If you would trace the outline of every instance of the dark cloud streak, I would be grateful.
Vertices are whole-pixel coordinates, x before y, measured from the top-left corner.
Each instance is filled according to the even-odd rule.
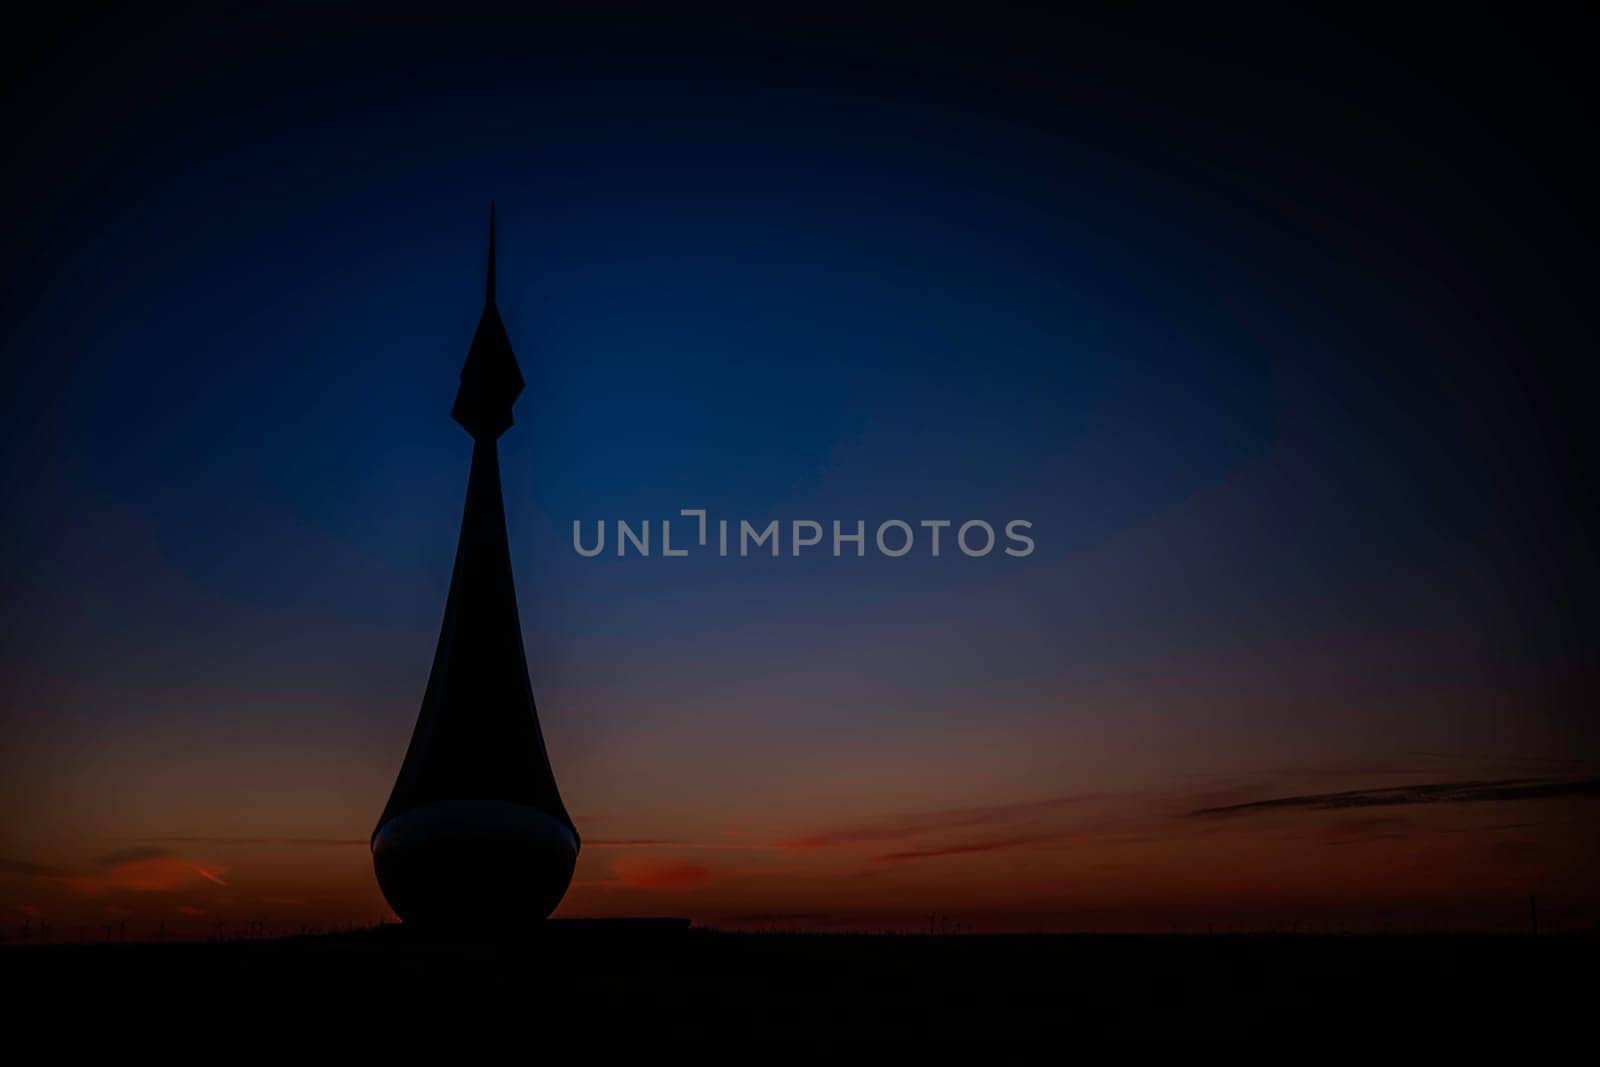
[[[963,842],[949,845],[893,852],[875,857],[873,862],[881,864],[896,864],[919,860],[997,851],[1029,846],[1055,843],[1076,835],[1069,832],[1059,832]]]
[[[1188,817],[1227,817],[1290,810],[1331,810],[1437,804],[1483,803],[1593,796],[1600,796],[1600,778],[1565,780],[1520,778],[1486,781],[1462,781],[1282,797],[1223,806],[1199,808],[1188,813]]]
[[[148,841],[181,844],[197,844],[239,846],[311,847],[336,847],[367,846],[371,843],[366,839],[347,839],[279,837],[221,836],[170,836],[144,839]]]
[[[1078,794],[1033,801],[1014,802],[890,816],[867,821],[851,826],[824,830],[783,841],[782,847],[794,850],[860,847],[900,841],[932,834],[1006,824],[1033,817],[1051,815],[1058,809],[1083,802],[1087,798]]]

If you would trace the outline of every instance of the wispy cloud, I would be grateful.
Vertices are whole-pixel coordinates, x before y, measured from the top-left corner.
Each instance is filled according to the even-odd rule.
[[[301,847],[366,847],[371,843],[366,838],[327,838],[260,836],[164,836],[144,838],[143,841],[167,844],[190,844],[240,846]]]
[[[895,815],[861,821],[853,825],[825,829],[782,841],[780,847],[798,851],[883,845],[929,835],[989,827],[1055,814],[1062,808],[1083,801],[1086,797],[1074,795],[1048,798],[1038,801],[1016,802]]]
[[[893,852],[874,857],[874,863],[895,864],[951,856],[990,852],[1055,843],[1077,835],[1067,831],[1058,832],[1002,837],[965,841],[944,845]]]
[[[66,873],[50,866],[0,857],[0,875],[9,875],[30,878],[47,878]]]
[[[15,861],[0,861],[0,873],[18,875],[59,886],[79,896],[96,897],[122,891],[163,893],[192,888],[197,880],[227,887],[223,867],[187,858],[163,849],[147,847],[116,850],[96,858],[88,870],[66,870],[38,864]]]
[[[673,838],[585,838],[582,843],[585,849],[656,849],[669,850],[754,852],[780,850],[786,847],[781,844],[757,841],[713,841]]]
[[[1418,805],[1484,803],[1590,796],[1600,796],[1600,778],[1561,780],[1541,778],[1518,778],[1514,779],[1456,781],[1396,787],[1287,796],[1226,805],[1199,808],[1189,812],[1189,817],[1219,818],[1291,810],[1331,810]]]
[[[626,888],[643,889],[684,889],[698,887],[711,880],[712,870],[704,865],[682,862],[664,862],[644,859],[624,858],[614,862],[611,867],[618,884]]]

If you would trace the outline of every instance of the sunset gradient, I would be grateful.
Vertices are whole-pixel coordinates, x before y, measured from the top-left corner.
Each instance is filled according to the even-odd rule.
[[[481,297],[484,210],[499,202],[499,305],[528,383],[499,453],[527,660],[555,775],[584,845],[561,916],[675,915],[733,928],[927,930],[1526,929],[1533,897],[1550,929],[1600,923],[1593,483],[1579,461],[1595,435],[1571,362],[1593,357],[1592,299],[1568,269],[1584,234],[1556,135],[1578,97],[1528,84],[1515,122],[1462,78],[1480,65],[1397,22],[1380,42],[1349,26],[1188,27],[1182,43],[1147,26],[1096,24],[541,17],[231,22],[193,14],[79,28],[36,26],[36,47],[74,61],[23,69],[8,92],[5,133],[16,157],[4,239],[0,697],[0,928],[178,936],[375,922],[386,916],[367,845],[418,714],[449,581],[471,443],[448,414]],[[686,507],[737,521],[1029,520],[1032,554],[580,556],[572,523],[674,518]]]

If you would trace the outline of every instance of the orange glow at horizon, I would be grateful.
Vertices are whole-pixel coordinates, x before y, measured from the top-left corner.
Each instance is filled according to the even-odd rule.
[[[617,815],[577,816],[593,827],[560,916],[681,915],[726,928],[923,929],[935,915],[964,929],[1156,930],[1272,926],[1295,922],[1365,928],[1420,922],[1465,929],[1515,928],[1529,893],[1539,893],[1552,922],[1588,924],[1600,873],[1582,843],[1595,826],[1595,783],[1571,778],[1541,794],[1500,799],[1488,793],[1439,804],[1401,789],[1438,783],[1375,769],[1362,776],[1376,784],[1352,789],[1342,773],[1339,791],[1288,796],[1259,784],[1062,796],[847,818],[807,826],[780,815],[764,835],[753,821],[681,834],[628,832]],[[174,835],[51,865],[11,861],[0,875],[8,925],[138,923],[173,934],[189,926],[202,933],[251,924],[284,931],[391,919],[373,882],[366,842],[359,837]]]

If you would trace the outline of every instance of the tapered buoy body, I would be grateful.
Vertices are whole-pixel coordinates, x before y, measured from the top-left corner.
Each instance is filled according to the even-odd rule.
[[[512,575],[497,454],[497,439],[511,424],[511,407],[524,384],[494,300],[494,237],[491,217],[489,280],[485,308],[471,346],[452,414],[474,438],[466,504],[443,625],[420,713],[397,781],[371,839],[376,876],[386,899],[404,922],[436,926],[498,926],[542,920],[556,908],[570,884],[581,841],[560,797],[544,743],[525,660]]]

